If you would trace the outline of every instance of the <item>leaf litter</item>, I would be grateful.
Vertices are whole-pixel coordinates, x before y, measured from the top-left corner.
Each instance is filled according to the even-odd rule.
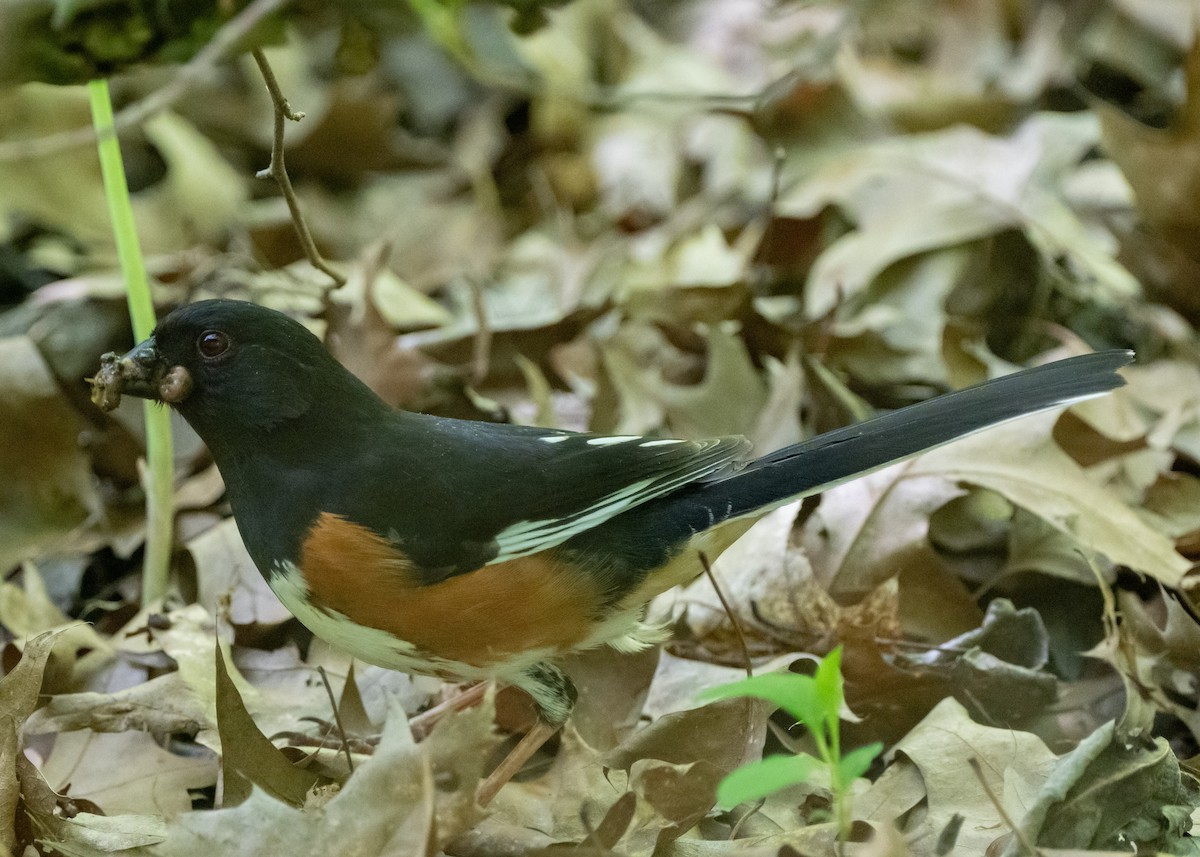
[[[923,4],[689,2],[675,7],[579,0],[551,9],[463,5],[443,18],[418,3],[374,16],[293,10],[266,46],[286,94],[308,118],[288,129],[288,158],[301,207],[321,249],[349,278],[337,291],[303,257],[282,201],[253,177],[270,148],[270,107],[248,60],[219,64],[170,109],[121,136],[138,225],[160,307],[216,295],[253,300],[295,313],[389,403],[446,415],[665,437],[747,434],[761,451],[1021,365],[1111,346],[1135,347],[1140,359],[1117,394],[965,440],[770,514],[715,563],[731,617],[705,577],[651,605],[675,637],[661,652],[585,652],[565,664],[583,696],[572,723],[484,813],[472,796],[505,736],[528,725],[528,706],[506,690],[414,737],[408,720],[453,695],[454,688],[356,663],[307,634],[274,599],[246,554],[206,451],[179,425],[174,589],[165,603],[137,603],[143,522],[138,409],[100,415],[82,383],[101,353],[131,344],[92,150],[16,158],[0,145],[0,561],[0,844],[14,853],[500,855],[1018,854],[1031,846],[1067,851],[1193,853],[1200,735],[1193,562],[1200,554],[1200,368],[1195,347],[1195,145],[1200,57],[1187,4],[955,4],[931,16]],[[844,753],[882,740],[886,752],[852,787],[851,841],[837,845],[830,783],[816,776],[747,806],[718,807],[716,786],[729,771],[764,757],[811,751],[811,735],[758,700],[698,701],[701,691],[740,679],[748,655],[758,672],[803,673],[841,644],[845,682]],[[80,90],[40,83],[70,28],[28,30],[43,49],[4,65],[0,144],[87,125]],[[136,101],[179,68],[135,50],[114,80],[120,99]],[[0,24],[35,28],[35,5]],[[101,39],[71,50],[114,49]]]

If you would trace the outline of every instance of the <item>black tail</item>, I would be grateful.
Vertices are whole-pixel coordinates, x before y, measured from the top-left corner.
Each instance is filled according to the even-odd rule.
[[[1025,370],[922,402],[770,453],[737,472],[701,485],[677,497],[674,514],[686,519],[689,527],[695,530],[816,493],[888,465],[1009,420],[1101,395],[1124,384],[1116,370],[1132,362],[1132,351],[1108,350]]]

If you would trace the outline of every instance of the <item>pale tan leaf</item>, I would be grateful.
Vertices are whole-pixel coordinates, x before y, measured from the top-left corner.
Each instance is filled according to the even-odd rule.
[[[1043,414],[1007,424],[935,450],[903,466],[906,478],[931,476],[978,485],[992,489],[1072,536],[1083,549],[1099,552],[1112,561],[1173,586],[1178,584],[1191,564],[1174,550],[1172,541],[1143,522],[1133,510],[1087,476],[1086,472],[1048,438],[1055,414]]]

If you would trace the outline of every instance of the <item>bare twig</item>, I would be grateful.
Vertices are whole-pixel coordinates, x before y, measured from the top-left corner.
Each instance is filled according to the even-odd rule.
[[[746,821],[761,811],[766,802],[766,798],[759,798],[751,808],[738,818],[736,822],[733,824],[727,837],[728,842],[737,839],[743,825]]]
[[[415,740],[420,741],[430,733],[437,722],[450,712],[461,711],[474,706],[485,698],[488,687],[488,682],[480,682],[464,690],[457,692],[454,696],[423,712],[410,718],[409,724]]]
[[[265,18],[288,4],[289,0],[254,0],[218,30],[210,41],[199,51],[163,86],[138,101],[128,105],[114,115],[115,132],[140,123],[178,101],[186,92],[232,52],[239,42]],[[94,144],[98,136],[91,126],[30,139],[0,142],[0,162],[44,157],[77,147]]]
[[[700,562],[724,609],[726,614],[732,623],[739,643],[744,660],[744,668],[748,677],[753,677],[753,667],[748,645],[740,623],[725,596],[714,573],[710,562],[707,556],[702,550],[698,554]]]
[[[333,693],[331,685],[324,667],[319,665],[317,669],[321,677],[330,700],[336,725],[345,755],[350,773],[354,773],[354,766],[345,730],[342,721],[337,701]]]
[[[951,654],[965,654],[971,647],[951,646],[943,644],[931,644],[900,638],[881,636],[872,636],[872,641],[877,644],[894,646],[898,648],[906,648],[921,651],[933,651]]]
[[[332,738],[337,729],[336,724],[321,718],[311,717],[301,717],[300,721],[313,723],[324,730],[324,737],[317,738],[302,732],[291,730],[282,730],[274,733],[269,737],[271,741],[283,740],[287,742],[289,746],[300,748],[314,748],[319,751],[332,744],[328,739]],[[368,738],[347,737],[347,743],[353,752],[372,756],[379,741],[379,735]]]
[[[762,216],[765,220],[765,226],[757,253],[758,257],[764,257],[772,247],[778,230],[776,226],[775,214],[781,190],[783,171],[786,162],[787,152],[783,147],[777,146],[773,153],[770,191],[762,212]]]
[[[485,300],[482,286],[473,279],[469,279],[468,284],[471,290],[473,311],[476,317],[477,329],[473,343],[472,366],[472,384],[477,387],[485,380],[490,370],[490,363],[493,333],[488,321]]]
[[[972,757],[966,760],[1003,821],[1011,830],[1022,852],[1028,855],[1039,855],[1040,853],[1036,846],[1030,841],[1024,831],[1018,826],[1007,812],[994,791],[984,776],[981,765],[977,758]]]
[[[298,121],[304,118],[304,113],[293,110],[281,90],[264,52],[260,49],[253,49],[252,55],[261,72],[274,106],[274,129],[270,165],[256,174],[258,178],[273,178],[280,189],[288,206],[296,233],[306,257],[313,266],[331,278],[338,287],[344,285],[345,277],[336,271],[325,262],[316,246],[302,212],[286,169],[284,152],[285,120]]]

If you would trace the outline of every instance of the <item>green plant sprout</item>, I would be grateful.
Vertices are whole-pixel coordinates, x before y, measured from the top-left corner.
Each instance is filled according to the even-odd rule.
[[[431,38],[453,56],[468,69],[473,68],[474,58],[463,30],[462,18],[466,5],[465,0],[408,0],[408,5],[416,15]]]
[[[151,336],[156,323],[155,314],[144,263],[141,252],[113,117],[113,112],[107,81],[100,79],[90,81],[87,88],[97,142],[106,199],[112,224],[130,312],[135,343]],[[173,521],[173,447],[168,410],[147,400],[144,404],[148,473],[143,478],[147,501],[147,533],[143,569],[142,604],[146,605],[162,597],[166,593],[171,548]]]
[[[819,771],[827,772],[834,803],[836,822],[842,839],[849,833],[850,789],[854,781],[863,775],[882,750],[883,744],[878,741],[842,755],[840,743],[840,717],[844,701],[843,679],[840,671],[841,651],[840,645],[821,660],[813,676],[777,673],[756,676],[708,690],[701,697],[707,701],[743,697],[761,698],[785,711],[806,727],[816,747],[817,755],[771,756],[739,768],[725,777],[718,786],[717,797],[721,806],[730,808],[744,802],[756,801],[784,788],[806,781]]]

